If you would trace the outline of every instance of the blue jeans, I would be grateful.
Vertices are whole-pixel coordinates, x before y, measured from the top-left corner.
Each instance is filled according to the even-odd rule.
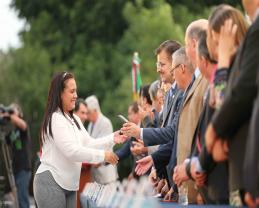
[[[23,170],[22,170],[15,174],[15,179],[17,190],[17,194],[19,203],[19,207],[22,208],[28,208],[30,207],[29,198],[29,184],[31,176],[31,171]]]

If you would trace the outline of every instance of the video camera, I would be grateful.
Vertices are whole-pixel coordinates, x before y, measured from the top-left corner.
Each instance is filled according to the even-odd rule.
[[[6,169],[7,170],[7,174],[10,186],[15,199],[14,203],[14,207],[19,208],[17,194],[17,190],[14,177],[12,166],[12,161],[10,153],[6,141],[6,137],[14,128],[10,120],[10,116],[14,113],[14,110],[9,107],[6,107],[0,104],[0,144]],[[2,203],[0,200],[0,207],[5,207],[5,203],[2,199]],[[1,185],[3,183],[4,179],[5,178],[0,178]],[[2,191],[0,189],[0,195],[3,195]]]
[[[4,105],[0,104],[0,133],[4,133],[6,136],[13,128],[13,127],[10,121],[10,117],[14,112],[14,110],[13,109],[9,107],[5,107]]]

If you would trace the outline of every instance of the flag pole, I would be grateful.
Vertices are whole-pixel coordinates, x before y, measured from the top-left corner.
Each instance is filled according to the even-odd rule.
[[[133,101],[138,101],[139,97],[139,94],[140,88],[142,85],[142,81],[140,71],[140,64],[141,60],[140,60],[138,52],[134,52],[132,62],[132,85],[133,97]]]

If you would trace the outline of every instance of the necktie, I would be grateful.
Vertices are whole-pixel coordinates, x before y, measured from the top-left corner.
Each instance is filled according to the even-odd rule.
[[[167,106],[169,106],[174,96],[174,89],[172,88],[170,88],[169,93],[168,91],[169,95]]]
[[[90,135],[92,135],[93,130],[94,126],[94,123],[92,123],[90,131]]]

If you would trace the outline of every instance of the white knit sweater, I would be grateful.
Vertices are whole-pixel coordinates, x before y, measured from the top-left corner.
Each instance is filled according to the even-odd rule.
[[[104,150],[111,148],[114,144],[113,134],[112,134],[101,139],[94,139],[88,134],[79,118],[75,114],[74,116],[81,128],[80,131],[77,126],[71,118],[67,115],[64,116],[60,110],[59,110],[52,114],[52,125],[53,139],[49,134],[44,138],[46,138],[42,148],[41,164],[38,169],[36,173],[37,174],[41,173],[47,170],[51,172],[54,178],[58,185],[67,190],[73,191],[78,190],[79,186],[79,182],[82,162],[91,163],[99,163],[104,161]]]

